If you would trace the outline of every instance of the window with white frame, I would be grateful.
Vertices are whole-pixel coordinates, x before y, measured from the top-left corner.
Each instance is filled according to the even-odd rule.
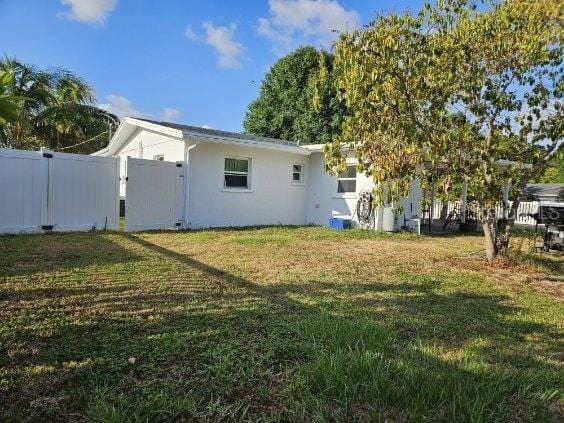
[[[338,176],[337,193],[356,193],[356,164],[347,164],[346,171]]]
[[[304,165],[302,164],[293,164],[292,167],[292,183],[295,184],[302,184],[304,181]]]
[[[233,158],[225,157],[224,174],[224,188],[229,188],[250,189],[250,163],[251,159],[247,158]]]
[[[164,155],[160,154],[162,155],[157,155],[153,156],[153,160],[162,161],[164,161]]]

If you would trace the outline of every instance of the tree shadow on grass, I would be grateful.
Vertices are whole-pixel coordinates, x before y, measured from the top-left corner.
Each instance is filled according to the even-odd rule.
[[[562,344],[554,341],[562,338],[557,330],[545,324],[507,317],[521,314],[519,309],[514,305],[509,305],[508,296],[498,295],[482,295],[459,292],[444,294],[436,292],[437,282],[428,282],[422,283],[413,283],[405,282],[397,284],[374,283],[358,285],[353,289],[368,292],[394,291],[399,294],[393,297],[379,300],[379,304],[366,310],[369,315],[374,308],[388,311],[388,321],[386,327],[392,329],[401,340],[398,344],[406,345],[416,339],[425,342],[439,343],[450,348],[461,348],[478,340],[478,346],[473,346],[470,353],[480,356],[480,360],[496,364],[509,364],[507,359],[518,368],[542,369],[546,372],[554,372],[558,369],[546,360],[537,358],[539,354],[552,359],[561,356]],[[308,285],[304,290],[293,285],[262,286],[243,278],[235,276],[178,253],[143,240],[138,239],[144,246],[197,269],[203,272],[224,278],[272,304],[278,304],[286,313],[293,309],[303,315],[331,315],[331,308],[325,305],[323,311],[311,301],[307,304],[290,299],[290,294],[305,293],[314,299],[328,284]],[[534,350],[528,347],[528,337],[534,337],[536,341]],[[339,287],[345,293],[350,293],[352,286]],[[343,307],[336,307],[340,312]]]
[[[549,342],[559,337],[550,326],[508,318],[519,311],[502,297],[438,292],[437,281],[357,284],[318,283],[265,285],[236,275],[134,235],[124,234],[126,240],[180,265],[174,276],[154,286],[100,287],[89,290],[61,292],[61,300],[49,295],[47,305],[14,319],[13,337],[3,336],[3,340],[16,343],[2,359],[2,366],[7,369],[0,393],[9,405],[4,417],[14,417],[25,408],[30,419],[68,419],[72,415],[103,420],[113,416],[151,420],[273,418],[292,420],[331,419],[339,420],[391,418],[413,420],[523,420],[546,417],[545,407],[553,401],[549,390],[557,385],[556,366],[532,361],[524,370],[512,355],[527,349],[527,336],[545,336],[543,354],[553,354],[557,346]],[[470,344],[466,357],[448,357],[441,348],[462,348]],[[157,267],[150,276],[160,278]],[[127,363],[134,356],[135,364]]]
[[[4,277],[21,276],[31,276],[36,273],[55,272],[79,269],[94,265],[103,266],[110,264],[121,264],[133,262],[139,259],[138,255],[115,242],[109,233],[94,233],[90,234],[78,233],[55,233],[51,234],[6,236],[0,236],[0,283]]]

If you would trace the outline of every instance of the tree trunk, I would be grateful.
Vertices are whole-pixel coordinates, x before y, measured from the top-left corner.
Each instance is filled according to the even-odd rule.
[[[497,242],[497,230],[496,219],[488,217],[482,221],[483,229],[485,237],[485,243],[486,257],[489,262],[493,261],[497,256],[499,252]]]
[[[440,213],[440,217],[441,221],[445,221],[447,217],[448,211],[448,202],[443,202]]]
[[[521,192],[514,200],[510,210],[504,231],[503,237],[500,244],[500,254],[506,256],[508,253],[511,235],[515,222],[517,216],[517,212],[520,204],[521,194],[522,196]]]
[[[535,176],[546,166],[547,162],[558,154],[564,148],[564,144],[560,139],[548,147],[545,155],[524,172],[515,185],[517,194],[514,200],[507,219],[499,222],[495,217],[495,213],[482,209],[482,213],[481,224],[482,222],[485,238],[486,256],[489,262],[493,260],[500,254],[507,255],[512,231],[514,226],[517,215],[518,208],[524,197],[524,190],[529,180]],[[491,182],[487,179],[492,176],[487,174],[487,168],[485,168],[486,172],[486,181]],[[487,137],[488,143],[491,137]]]

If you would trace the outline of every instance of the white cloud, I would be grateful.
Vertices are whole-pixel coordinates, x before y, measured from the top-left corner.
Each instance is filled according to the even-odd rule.
[[[193,29],[191,25],[187,25],[185,31],[185,36],[188,40],[193,41],[194,41],[198,40],[198,36],[196,33]]]
[[[292,49],[296,42],[289,31],[285,31],[279,30],[274,28],[270,20],[266,18],[259,18],[258,21],[257,32],[272,41],[275,50],[278,54],[282,55]]]
[[[212,22],[204,22],[202,25],[205,31],[205,43],[213,47],[218,55],[218,66],[226,68],[239,68],[241,65],[241,61],[245,52],[245,49],[241,43],[234,41],[234,35],[237,27],[235,23],[232,23],[228,26],[214,26]]]
[[[160,120],[170,122],[175,122],[180,116],[181,112],[177,109],[173,108],[168,108],[168,107],[163,109],[159,115]]]
[[[112,12],[117,4],[117,0],[60,0],[62,5],[70,7],[70,11],[61,14],[66,18],[80,22],[91,24],[103,24],[110,12]]]
[[[100,104],[97,106],[116,115],[120,118],[127,117],[149,117],[149,115],[140,111],[136,109],[131,101],[125,97],[114,94],[109,94],[106,98],[107,103]]]
[[[259,18],[257,22],[257,32],[272,41],[276,52],[282,54],[294,48],[300,43],[319,44],[327,48],[337,36],[337,32],[350,31],[360,27],[360,15],[354,10],[346,10],[335,0],[269,0],[270,16]]]
[[[138,110],[130,100],[122,96],[114,94],[106,95],[106,103],[100,104],[97,106],[116,115],[121,119],[125,117],[134,117],[151,119],[155,119],[172,122],[176,121],[180,116],[181,112],[177,109],[168,107],[164,108],[156,115]]]
[[[203,125],[202,128],[207,129],[214,129],[213,127],[206,124],[207,125]]]

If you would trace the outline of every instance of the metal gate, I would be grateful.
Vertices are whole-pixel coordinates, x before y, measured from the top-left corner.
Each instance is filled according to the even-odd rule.
[[[128,156],[126,164],[126,189],[125,212],[125,231],[131,232],[136,231],[178,228],[182,226],[182,220],[184,197],[184,169],[182,163],[130,158]]]

